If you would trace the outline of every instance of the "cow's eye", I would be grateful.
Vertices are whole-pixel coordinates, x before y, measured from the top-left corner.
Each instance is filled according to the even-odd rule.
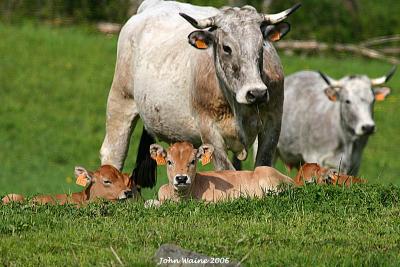
[[[223,45],[223,48],[224,52],[230,55],[232,53],[232,49],[228,46],[227,45]]]
[[[347,104],[351,104],[351,101],[350,100],[346,100],[345,103]]]
[[[190,163],[191,165],[195,165],[196,162],[194,158]]]
[[[168,160],[167,159],[167,163],[170,167],[172,165],[172,161]]]
[[[107,185],[109,185],[113,183],[109,180],[103,180],[103,183]]]

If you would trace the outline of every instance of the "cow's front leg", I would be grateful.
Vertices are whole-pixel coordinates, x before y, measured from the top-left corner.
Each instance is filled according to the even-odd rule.
[[[221,134],[216,127],[211,119],[203,119],[198,123],[200,131],[203,145],[207,143],[214,145],[213,162],[215,170],[235,170],[231,162],[228,157],[227,152],[226,144]]]
[[[341,153],[337,152],[338,153],[332,153],[331,157],[326,157],[321,159],[321,165],[327,167],[335,169],[341,173],[348,174],[351,170],[351,153],[345,149],[346,150]]]
[[[101,164],[103,165],[108,164],[113,166],[120,170],[122,169],[127,153],[129,147],[129,143],[132,131],[134,128],[139,117],[136,103],[131,95],[123,93],[120,89],[113,86],[110,92],[107,104],[106,133],[100,152]]]
[[[269,118],[266,123],[264,123],[265,127],[259,132],[258,137],[258,142],[256,158],[255,162],[255,166],[272,166],[273,161],[274,159],[275,153],[279,138],[281,129],[281,116],[276,115],[274,116],[268,116]]]

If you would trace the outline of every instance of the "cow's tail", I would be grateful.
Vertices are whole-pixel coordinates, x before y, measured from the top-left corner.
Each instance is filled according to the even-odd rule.
[[[140,191],[140,188],[151,188],[155,186],[156,182],[156,174],[157,166],[156,161],[151,158],[150,153],[150,145],[155,143],[155,138],[148,133],[144,126],[143,129],[137,154],[137,157],[135,167],[132,173],[131,177]]]

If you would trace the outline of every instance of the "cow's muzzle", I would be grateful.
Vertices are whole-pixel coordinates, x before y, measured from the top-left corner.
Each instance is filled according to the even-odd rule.
[[[246,100],[247,100],[249,104],[253,104],[264,103],[269,101],[269,94],[267,89],[255,89],[248,91],[246,94]]]

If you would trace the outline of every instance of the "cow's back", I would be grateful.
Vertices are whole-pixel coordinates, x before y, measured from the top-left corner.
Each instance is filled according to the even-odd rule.
[[[285,95],[282,124],[282,128],[278,146],[280,156],[288,165],[297,164],[304,160],[307,162],[314,162],[323,154],[328,153],[333,150],[337,146],[336,139],[337,135],[336,131],[340,127],[339,114],[339,104],[330,101],[323,91],[328,86],[317,72],[309,71],[301,71],[285,77]]]
[[[148,130],[162,139],[170,141],[181,140],[188,140],[195,143],[199,143],[200,137],[192,116],[190,106],[190,90],[193,85],[193,68],[196,64],[196,58],[207,53],[211,53],[211,50],[201,51],[194,48],[188,44],[188,35],[195,29],[179,15],[180,11],[196,18],[203,18],[214,15],[219,10],[209,7],[201,7],[170,1],[147,0],[139,8],[138,13],[129,20],[122,29],[119,40],[119,53],[125,53],[132,51],[133,85],[133,95],[141,116]],[[126,43],[131,43],[127,48]]]

